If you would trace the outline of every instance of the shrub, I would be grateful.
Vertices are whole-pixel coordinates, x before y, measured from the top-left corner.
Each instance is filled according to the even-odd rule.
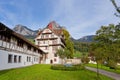
[[[56,70],[71,71],[84,70],[86,68],[82,65],[71,65],[73,66],[60,65],[56,64],[58,65],[53,65],[52,64],[51,69]]]
[[[88,57],[84,57],[82,58],[81,59],[82,63],[86,63],[86,64],[90,61]]]

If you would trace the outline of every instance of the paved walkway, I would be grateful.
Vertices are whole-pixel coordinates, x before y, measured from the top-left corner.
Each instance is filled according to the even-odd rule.
[[[120,74],[115,73],[103,70],[99,69],[99,73],[107,76],[112,78],[116,80],[120,80]],[[97,72],[97,69],[96,68],[86,67],[86,69],[96,72]]]

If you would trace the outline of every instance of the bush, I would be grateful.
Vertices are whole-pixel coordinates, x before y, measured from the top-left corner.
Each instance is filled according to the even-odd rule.
[[[85,64],[89,63],[89,61],[90,61],[88,57],[82,57],[81,59],[82,63],[86,63]]]
[[[60,65],[56,64],[58,65],[53,65],[52,64],[51,69],[56,70],[71,71],[84,70],[86,68],[82,65],[71,65],[73,66]]]
[[[108,61],[110,62],[106,62],[108,63],[104,65],[108,67],[111,69],[117,69],[117,63],[115,61],[111,60]]]

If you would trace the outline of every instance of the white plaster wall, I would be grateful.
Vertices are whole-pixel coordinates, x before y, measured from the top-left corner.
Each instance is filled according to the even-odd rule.
[[[49,33],[47,32],[51,33],[52,31],[48,29],[43,29],[45,30],[41,33]]]
[[[48,64],[50,64],[50,59],[46,59],[45,63]]]
[[[46,64],[50,64],[50,60],[53,60],[53,64],[57,64],[60,63],[60,58],[58,57],[54,57],[54,54],[55,52],[52,48],[52,46],[48,46],[53,44],[53,40],[49,39],[47,40],[41,40],[40,43],[41,46],[47,46],[50,48],[47,50],[46,51],[45,47],[38,47],[41,49],[45,52],[48,52],[48,57],[45,61]],[[50,30],[48,29],[44,29],[43,31],[35,40],[35,44],[38,45],[38,41],[40,41],[36,39],[41,39],[41,35],[43,35],[42,33],[44,33],[50,32],[51,34],[50,33],[49,38],[54,38],[52,37],[57,38],[56,41],[57,39],[57,44],[63,44],[61,41],[60,37],[55,34]],[[58,59],[56,60],[58,61],[54,62],[54,58]],[[58,48],[61,48],[61,46],[58,46]],[[44,44],[43,41],[46,41]],[[45,34],[44,34],[44,38],[45,38]],[[53,36],[50,35],[55,35]],[[48,34],[47,33],[47,35],[48,35]]]
[[[8,69],[13,68],[21,67],[28,66],[34,64],[38,64],[40,59],[39,58],[39,56],[36,56],[38,59],[38,61],[34,61],[33,59],[35,56],[26,54],[14,52],[4,51],[6,50],[0,50],[0,70]],[[14,60],[12,60],[13,62],[12,63],[8,63],[8,54],[16,55],[18,56],[16,57],[21,56],[21,61],[20,63],[16,62],[18,63],[14,63]],[[27,56],[31,57],[31,61],[29,62],[27,62]],[[13,59],[14,59],[14,58],[13,57]],[[17,59],[18,59],[18,58],[17,57]]]

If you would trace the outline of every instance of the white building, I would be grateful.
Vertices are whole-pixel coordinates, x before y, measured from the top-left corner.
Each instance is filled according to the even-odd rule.
[[[13,31],[4,25],[5,24],[0,23],[0,70],[2,70],[7,69],[20,67],[27,66],[35,64],[38,64],[45,60],[45,53],[40,49],[29,41],[19,34]]]
[[[49,54],[46,54],[46,58],[45,62],[42,63],[50,64],[51,63],[56,64],[60,63],[60,59],[58,55],[56,54],[56,50],[62,48],[66,47],[65,46],[64,37],[63,32],[63,28],[61,27],[53,21],[54,22],[50,22],[47,26],[47,27],[42,30],[39,31],[37,37],[35,39],[35,43],[38,47],[39,46],[40,49]]]

